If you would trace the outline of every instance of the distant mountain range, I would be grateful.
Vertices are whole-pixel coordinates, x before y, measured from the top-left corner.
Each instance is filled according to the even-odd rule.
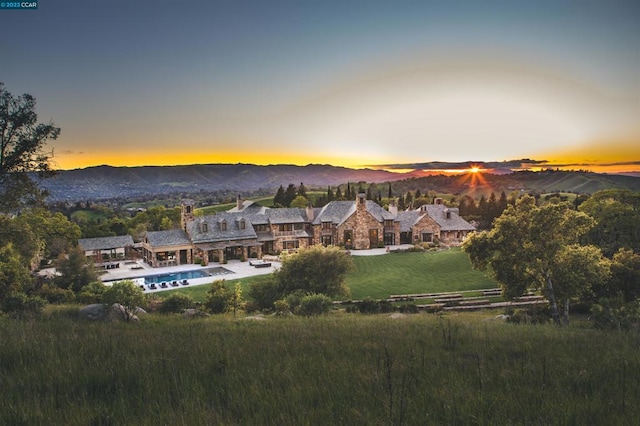
[[[43,182],[43,186],[50,191],[51,199],[75,201],[176,193],[192,193],[206,191],[233,191],[239,193],[261,191],[274,192],[281,185],[285,187],[290,183],[298,185],[302,182],[309,187],[322,187],[361,182],[376,183],[393,182],[392,186],[395,193],[418,189],[422,192],[429,191],[475,195],[483,193],[519,190],[545,192],[565,192],[592,193],[602,189],[621,188],[640,191],[640,177],[579,172],[546,171],[542,172],[517,172],[509,174],[495,175],[484,173],[447,176],[443,175],[423,176],[422,172],[394,173],[382,170],[362,169],[353,169],[328,165],[315,165],[299,166],[291,165],[207,164],[203,165],[123,167],[101,166],[62,171],[56,176]],[[380,191],[386,196],[386,187],[379,187]]]

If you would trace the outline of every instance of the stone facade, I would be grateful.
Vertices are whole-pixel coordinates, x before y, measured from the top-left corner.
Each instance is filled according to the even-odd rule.
[[[355,201],[334,201],[321,208],[299,208],[271,209],[239,199],[235,207],[229,211],[202,217],[195,217],[192,203],[185,202],[182,207],[181,230],[161,231],[148,235],[144,245],[146,256],[155,267],[159,252],[166,253],[170,261],[180,263],[191,263],[198,256],[206,264],[217,261],[223,263],[232,258],[238,259],[261,258],[263,254],[274,254],[308,247],[315,244],[336,245],[355,250],[368,249],[400,244],[441,241],[448,243],[458,243],[475,228],[459,217],[457,209],[447,207],[439,203],[423,206],[419,210],[398,212],[393,202],[389,212],[359,193]]]

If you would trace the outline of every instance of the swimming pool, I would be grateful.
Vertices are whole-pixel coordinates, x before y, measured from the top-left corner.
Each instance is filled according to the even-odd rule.
[[[206,277],[211,276],[230,274],[234,272],[222,267],[215,267],[213,268],[201,269],[197,270],[178,272],[168,274],[154,275],[144,277],[145,281],[145,284],[159,283],[166,282],[179,281]]]

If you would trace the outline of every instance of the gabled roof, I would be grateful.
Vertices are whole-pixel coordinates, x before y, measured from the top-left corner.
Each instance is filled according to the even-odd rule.
[[[400,232],[412,232],[412,227],[418,223],[420,219],[424,217],[426,213],[421,212],[418,210],[414,210],[412,211],[402,211],[398,212],[396,219],[400,224]]]
[[[226,211],[232,213],[242,212],[246,214],[250,213],[253,214],[264,214],[264,212],[270,208],[265,207],[258,203],[254,201],[248,200],[242,200],[242,204],[240,209],[236,206]]]
[[[220,212],[220,213],[197,218],[186,223],[187,232],[194,243],[198,243],[258,238],[250,221],[246,219],[244,213]],[[243,218],[245,222],[244,230],[240,227],[240,222]],[[227,224],[226,231],[220,225],[224,220]]]
[[[368,212],[374,216],[377,220],[381,222],[385,220],[394,220],[394,215],[390,212],[371,200],[366,200],[366,208]]]
[[[304,223],[306,215],[304,209],[296,208],[278,208],[274,209],[268,209],[265,214],[266,216],[272,224],[297,223]]]
[[[322,208],[312,223],[315,224],[320,224],[323,222],[330,222],[338,225],[342,223],[356,211],[356,206],[355,201],[331,201]]]
[[[313,224],[320,224],[323,222],[330,222],[339,225],[356,212],[356,201],[332,201],[323,207],[316,215]],[[366,200],[366,209],[374,218],[380,222],[387,220],[394,220],[393,214],[383,208],[373,201],[371,200]]]
[[[85,251],[106,250],[135,245],[131,235],[125,235],[123,236],[115,236],[105,237],[89,238],[79,239],[78,243],[81,249]]]
[[[146,239],[152,247],[171,246],[187,245],[192,244],[187,234],[181,229],[171,229],[173,230],[155,231],[150,231],[145,234]]]
[[[470,224],[461,217],[459,216],[457,208],[450,208],[440,204],[432,204],[430,205],[423,205],[419,210],[429,215],[440,227],[444,231],[472,231],[476,229],[473,225]],[[447,218],[447,212],[451,213]]]

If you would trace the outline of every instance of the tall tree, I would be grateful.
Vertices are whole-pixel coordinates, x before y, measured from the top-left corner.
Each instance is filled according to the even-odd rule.
[[[37,237],[43,241],[44,245],[44,253],[45,258],[56,258],[61,254],[69,250],[76,245],[81,233],[80,227],[76,224],[71,222],[61,213],[52,213],[48,210],[40,208],[23,211],[15,220],[27,224]]]
[[[299,187],[298,188],[296,196],[301,196],[307,198],[308,198],[307,195],[306,187],[304,186],[303,182],[301,182]]]
[[[405,198],[404,202],[407,208],[412,209],[413,209],[413,193],[412,195],[411,191],[408,191],[405,197]]]
[[[587,241],[600,247],[607,257],[611,258],[621,248],[633,249],[636,253],[640,252],[640,193],[628,190],[605,190],[597,192],[579,206],[579,210],[588,214],[596,220],[596,224],[585,237]]]
[[[5,89],[4,84],[0,82],[0,211],[11,211],[24,204],[38,204],[42,202],[46,193],[38,187],[38,182],[30,176],[35,175],[39,179],[52,176],[51,159],[53,152],[45,149],[48,140],[56,140],[60,133],[60,128],[54,126],[52,122],[48,124],[37,123],[37,115],[35,111],[36,100],[33,96],[26,94],[15,97]]]
[[[474,233],[463,243],[463,248],[469,255],[474,268],[488,270],[501,285],[506,296],[510,298],[522,295],[530,288],[542,290],[548,298],[554,320],[558,325],[560,321],[557,298],[564,298],[565,313],[568,317],[568,299],[578,296],[589,288],[592,280],[600,274],[607,276],[608,266],[597,249],[591,246],[582,246],[578,244],[579,240],[594,224],[594,220],[584,213],[574,211],[568,203],[547,204],[541,207],[537,206],[534,198],[527,195],[518,200],[515,206],[508,206],[504,213],[495,220],[493,230]]]
[[[292,201],[296,198],[297,194],[297,190],[295,186],[291,183],[290,183],[285,191],[284,198],[284,202],[283,206],[285,207],[289,207],[290,206]]]
[[[335,197],[336,200],[342,200],[344,199],[339,185],[336,190]]]
[[[98,279],[92,261],[86,257],[83,251],[79,248],[75,248],[70,251],[67,256],[61,255],[56,263],[56,267],[57,271],[60,275],[56,277],[54,281],[58,287],[65,289],[70,289],[77,293],[81,291],[84,286]]]
[[[331,186],[328,186],[327,193],[327,201],[330,202],[334,200],[335,198],[335,196],[331,188]]]
[[[392,199],[393,196],[391,184],[390,182],[388,185],[388,198],[391,199]]]
[[[282,185],[280,185],[274,197],[274,201],[273,203],[275,207],[283,207],[285,202],[285,194],[284,189]]]

